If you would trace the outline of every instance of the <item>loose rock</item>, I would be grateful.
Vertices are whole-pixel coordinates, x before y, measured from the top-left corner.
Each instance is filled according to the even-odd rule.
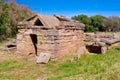
[[[50,61],[51,54],[49,53],[40,53],[40,54],[37,58],[36,63],[39,63],[44,64],[48,63],[49,59]]]

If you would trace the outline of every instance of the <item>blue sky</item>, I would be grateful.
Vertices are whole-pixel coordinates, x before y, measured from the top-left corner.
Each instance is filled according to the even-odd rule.
[[[85,14],[89,16],[92,16],[98,14],[106,16],[120,16],[120,0],[16,0],[17,3],[20,4],[26,5],[27,7],[35,12],[39,13],[39,14],[43,13],[41,14],[50,15],[57,14],[69,17],[80,14]]]

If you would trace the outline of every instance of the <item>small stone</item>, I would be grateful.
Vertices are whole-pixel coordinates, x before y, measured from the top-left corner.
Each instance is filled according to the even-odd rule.
[[[51,55],[50,53],[40,53],[40,54],[37,58],[36,63],[39,63],[44,64],[48,63],[49,59],[50,61]]]
[[[107,49],[107,47],[101,47],[101,53],[104,53],[102,54],[106,53]]]

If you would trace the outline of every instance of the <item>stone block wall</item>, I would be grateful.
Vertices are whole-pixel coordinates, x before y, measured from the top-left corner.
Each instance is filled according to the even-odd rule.
[[[31,34],[35,34],[37,37],[37,45],[36,43],[37,49],[37,54],[40,54],[41,52],[45,52],[53,54],[53,57],[56,57],[63,56],[70,53],[76,52],[80,47],[84,46],[83,37],[83,30],[79,29],[52,29],[47,29],[35,28],[33,29],[19,29],[19,33],[17,37],[17,52],[21,54],[26,55],[33,53],[35,53],[35,49],[34,44],[32,41],[31,37],[30,36]]]
[[[34,53],[35,53],[35,49],[31,39],[29,35],[25,35],[19,34],[17,36],[17,53],[21,55],[28,55]],[[21,39],[20,40],[20,38],[21,38]]]

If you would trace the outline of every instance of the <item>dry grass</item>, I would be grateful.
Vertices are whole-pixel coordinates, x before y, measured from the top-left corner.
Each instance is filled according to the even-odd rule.
[[[18,57],[14,51],[12,52],[10,52],[0,51],[0,80],[37,80],[35,79],[42,80],[120,80],[120,45],[116,46],[118,47],[114,47],[106,52],[106,54],[89,55],[87,54],[83,55],[79,60],[75,62],[71,62],[70,60],[73,55],[69,55],[64,57],[64,58],[54,61],[50,61],[49,63],[45,65],[46,64],[36,64],[35,61],[35,56],[23,57]]]

